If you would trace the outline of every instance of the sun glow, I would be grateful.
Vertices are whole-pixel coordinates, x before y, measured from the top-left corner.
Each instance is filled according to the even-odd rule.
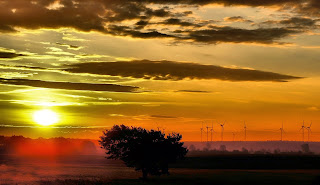
[[[54,111],[48,109],[44,109],[42,110],[37,111],[33,114],[33,118],[35,122],[43,126],[48,126],[57,123],[59,121],[59,117],[58,116]]]

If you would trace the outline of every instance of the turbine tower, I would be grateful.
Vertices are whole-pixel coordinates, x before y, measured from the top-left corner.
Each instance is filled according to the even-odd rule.
[[[207,143],[209,141],[208,138],[209,130],[207,129],[212,128],[207,125],[206,127],[207,131],[206,134],[207,132]]]
[[[236,133],[232,132],[233,136],[233,143],[235,141],[235,137]]]
[[[217,133],[213,130],[213,122],[212,125],[210,132],[211,132],[211,142],[213,142],[213,132]]]
[[[162,127],[163,135],[165,133],[166,127],[164,127],[163,129]]]
[[[223,141],[223,134],[224,130],[225,120],[223,124],[220,124],[221,128],[221,141]]]
[[[305,125],[304,124],[304,120],[300,130],[302,130],[302,140],[304,143],[304,129],[306,129]]]
[[[310,140],[310,133],[312,133],[311,129],[312,123],[312,121],[310,125],[311,126],[306,127],[306,128],[308,132],[308,143]]]
[[[160,132],[160,130],[163,134],[165,131],[166,127],[159,126],[160,125],[156,122],[154,123],[158,126],[156,127],[158,129],[156,130]]]
[[[246,141],[247,133],[247,127],[245,121],[244,122],[244,141]]]
[[[282,127],[280,128],[281,136],[281,141],[283,141],[283,135],[284,131],[283,127],[283,123],[282,122]]]
[[[202,122],[202,127],[200,128],[201,136],[201,143],[203,140],[202,141],[203,129],[203,124]]]

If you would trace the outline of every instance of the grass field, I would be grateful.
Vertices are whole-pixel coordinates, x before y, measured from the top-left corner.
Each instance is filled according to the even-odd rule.
[[[317,177],[320,171],[300,171],[296,170],[284,171],[278,171],[274,170],[266,171],[261,170],[259,171],[227,170],[202,170],[187,169],[183,170],[173,170],[173,174],[169,176],[153,177],[146,181],[141,180],[137,179],[118,179],[110,180],[101,178],[91,179],[76,179],[48,181],[42,181],[38,184],[45,185],[56,185],[54,184],[63,185],[120,185],[160,185],[164,184],[169,185],[236,185],[240,184],[251,185],[315,185],[320,183],[317,181]]]
[[[169,185],[235,185],[239,184],[252,185],[320,185],[320,163],[319,165],[320,157],[308,155],[302,156],[249,155],[237,155],[221,156],[197,156],[189,157],[171,166],[169,176],[151,177],[147,181],[139,180],[140,173],[134,171],[134,169],[125,167],[121,161],[116,161],[105,159],[104,156],[85,156],[61,157],[52,159],[42,158],[23,158],[11,156],[11,159],[7,158],[6,162],[0,166],[0,185],[8,185],[15,184],[22,185],[121,185],[160,185],[164,184]]]
[[[294,169],[316,169],[314,170],[320,169],[320,156],[316,155],[272,155],[274,154],[266,155],[259,155],[252,154],[248,155],[224,155],[202,156],[195,156],[187,157],[184,161],[179,161],[175,164],[171,165],[171,167],[176,168],[183,168],[206,169],[252,169],[256,170],[260,169],[264,170],[267,169]]]

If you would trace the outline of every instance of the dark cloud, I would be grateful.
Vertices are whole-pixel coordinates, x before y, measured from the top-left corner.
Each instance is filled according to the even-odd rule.
[[[243,29],[228,27],[213,27],[205,29],[200,28],[207,24],[205,20],[199,20],[198,23],[186,20],[186,17],[192,13],[191,11],[179,12],[173,7],[168,5],[178,6],[182,5],[187,6],[201,6],[211,4],[222,4],[226,6],[238,6],[242,5],[251,6],[277,6],[281,9],[289,9],[294,12],[305,14],[311,13],[320,15],[320,4],[318,0],[270,0],[266,1],[258,0],[199,0],[99,0],[90,1],[78,0],[62,0],[58,1],[52,0],[1,0],[0,23],[0,32],[15,32],[18,27],[30,29],[51,28],[55,29],[63,27],[74,28],[78,30],[87,32],[94,31],[116,36],[127,36],[137,38],[149,39],[156,38],[174,38],[180,41],[191,41],[209,44],[213,44],[221,42],[243,43],[255,43],[272,44],[277,40],[296,32],[291,29],[291,22],[283,22],[283,25],[287,24],[289,28],[255,29]],[[153,30],[144,30],[145,26],[149,24],[179,25],[181,29],[176,31],[162,30],[156,28]],[[301,19],[291,19],[292,24],[298,24],[301,26],[309,26],[312,22],[305,22]],[[249,22],[251,21],[239,16],[228,17],[226,21],[232,21]],[[136,25],[126,26],[122,23],[127,20],[137,20]],[[156,23],[150,23],[151,18],[156,17],[161,19]],[[69,45],[63,45],[73,49],[80,49]],[[195,27],[192,31],[187,29],[191,26]]]
[[[235,16],[231,17],[227,17],[223,19],[226,21],[231,22],[243,22],[252,23],[253,21],[246,19],[241,16]]]
[[[171,15],[171,12],[166,8],[155,9],[147,8],[145,4],[141,3],[129,3],[113,2],[106,5],[105,4],[106,7],[109,11],[105,14],[104,19],[105,21],[110,22],[120,22],[126,20],[138,19],[139,18],[145,19],[149,19],[153,17],[167,17]]]
[[[115,36],[129,36],[135,38],[173,38],[176,36],[165,34],[166,33],[161,33],[155,30],[149,31],[141,31],[133,29],[127,26],[122,26],[112,25],[107,28],[106,33],[108,33]]]
[[[4,33],[8,33],[15,32],[17,31],[12,27],[7,25],[1,25],[0,23],[0,32]]]
[[[320,1],[318,0],[301,0],[300,3],[296,3],[292,6],[296,7],[294,9],[295,12],[305,15],[314,16],[320,16]]]
[[[185,40],[189,39],[195,41],[195,42],[210,43],[228,42],[235,43],[257,43],[270,44],[275,43],[276,40],[283,38],[289,35],[295,33],[299,33],[296,31],[284,28],[264,28],[254,29],[250,30],[237,28],[227,27],[213,27],[210,29],[191,31],[188,32],[188,38],[178,38]]]
[[[9,59],[15,58],[23,56],[27,56],[26,55],[22,54],[19,54],[14,52],[10,52],[0,51],[0,58],[4,58]]]
[[[149,21],[143,20],[138,21],[135,25],[136,25],[136,29],[142,29],[149,24]]]
[[[185,27],[202,27],[208,24],[210,22],[208,21],[203,21],[199,23],[195,23],[190,21],[185,21],[178,18],[170,18],[163,21],[154,23],[150,23],[149,20],[142,20],[138,21],[135,25],[137,26],[134,28],[139,29],[141,29],[148,25],[173,25]]]
[[[149,117],[155,118],[168,119],[173,119],[178,118],[173,116],[157,115],[152,115]]]
[[[137,30],[131,28],[127,26],[122,26],[112,25],[108,27],[107,32],[112,35],[119,36],[129,36],[135,38],[141,38],[145,39],[150,38],[172,38],[178,41],[191,41],[201,43],[214,44],[222,42],[237,43],[254,43],[271,44],[276,43],[280,44],[281,42],[276,41],[289,35],[294,33],[298,33],[300,31],[283,28],[268,28],[250,29],[252,30],[229,27],[218,27],[212,26],[208,29],[192,30],[177,30],[172,33],[162,33],[155,30],[150,30],[145,31]]]
[[[281,24],[295,26],[304,27],[309,26],[313,26],[315,25],[317,21],[309,18],[296,17],[292,17],[292,18],[284,20],[281,20],[279,23]]]
[[[268,7],[270,6],[277,7],[280,9],[289,9],[295,12],[303,14],[311,15],[320,16],[320,4],[319,0],[120,0],[116,1],[110,0],[103,1],[107,4],[116,4],[120,6],[124,4],[149,4],[172,5],[183,5],[198,6],[202,6],[212,4],[219,4],[227,6],[242,6],[263,7]]]
[[[24,70],[24,69],[37,70],[48,70],[47,68],[32,66],[15,65],[10,65],[0,64],[0,67],[7,68],[19,69]]]
[[[45,0],[47,1],[39,0],[30,1],[28,0],[1,0],[0,23],[0,27],[21,27],[29,29],[50,28],[72,27],[82,31],[104,31],[103,20],[99,15],[105,13],[105,8],[97,1],[85,1],[77,0],[73,1],[69,0],[64,0],[60,1],[61,5],[61,8],[54,7],[50,7],[56,0]]]
[[[205,65],[194,63],[187,63],[168,61],[134,60],[136,61],[126,62],[121,61],[117,62],[108,62],[86,63],[79,63],[66,66],[66,71],[74,73],[88,73],[102,75],[106,75],[137,78],[157,80],[172,80],[195,79],[215,79],[233,81],[272,81],[283,82],[289,80],[298,79],[301,77],[298,77],[270,72],[256,70],[227,68],[213,65]]]
[[[202,1],[196,0],[120,0],[116,1],[110,0],[105,0],[104,2],[108,4],[112,3],[116,4],[116,3],[120,4],[129,3],[138,3],[136,2],[151,4],[170,4],[177,5],[181,4],[186,5],[202,5],[215,4],[234,5],[238,5],[257,6],[265,6],[280,5],[290,3],[296,3],[303,2],[303,0],[270,0],[266,1],[256,0],[209,0],[200,0]]]
[[[271,20],[265,21],[257,25],[264,26],[264,25],[275,26],[284,26],[289,29],[308,29],[311,27],[312,27],[316,28],[317,26],[316,24],[318,20],[309,18],[299,17],[292,17],[292,18],[281,20]]]
[[[62,43],[57,42],[56,44],[58,45],[67,47],[68,49],[77,50],[81,49],[81,46],[71,45],[70,44]]]
[[[192,23],[190,22],[184,21],[180,19],[176,18],[168,18],[170,19],[166,19],[165,21],[159,23],[159,24],[170,25],[177,25],[186,27],[190,26],[201,27],[201,25]]]
[[[69,27],[88,32],[89,31],[105,32],[105,23],[116,22],[120,22],[125,20],[140,19],[149,19],[152,17],[166,17],[171,15],[171,12],[166,8],[151,9],[147,7],[145,3],[141,3],[138,1],[134,2],[114,1],[102,1],[64,0],[59,1],[51,0],[36,0],[32,1],[26,0],[1,0],[0,25],[0,31],[9,32],[15,32],[14,27],[21,27],[30,29],[49,28],[54,28]],[[53,6],[55,2],[60,2],[59,6]]]
[[[8,79],[0,78],[0,84],[16,85],[45,88],[59,89],[70,90],[81,90],[96,91],[100,91],[121,92],[135,92],[138,88],[139,87],[129,86],[125,86],[113,84],[101,84],[81,83],[62,82],[44,81],[39,80],[21,79]]]
[[[179,90],[174,92],[180,92],[193,93],[211,93],[211,91],[207,91],[197,90]]]

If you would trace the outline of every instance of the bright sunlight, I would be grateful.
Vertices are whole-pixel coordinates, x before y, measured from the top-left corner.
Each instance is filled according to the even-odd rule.
[[[34,121],[43,126],[48,126],[58,122],[59,120],[58,115],[53,111],[48,109],[45,109],[37,111],[33,114],[33,117]]]

